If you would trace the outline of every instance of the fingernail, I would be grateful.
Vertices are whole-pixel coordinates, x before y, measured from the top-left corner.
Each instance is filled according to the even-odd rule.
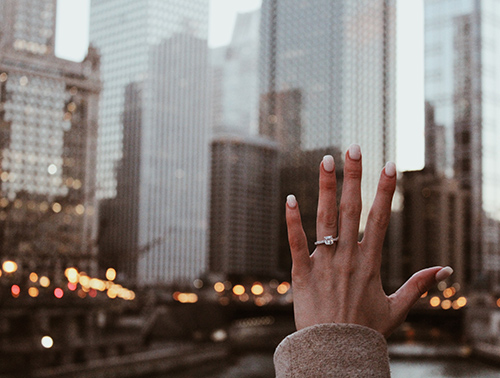
[[[292,194],[291,194],[287,196],[287,203],[290,208],[295,208],[297,206],[297,202],[296,197]]]
[[[435,276],[437,282],[438,281],[442,281],[448,278],[453,273],[453,269],[451,267],[447,266],[437,272]]]
[[[350,159],[355,160],[359,160],[361,157],[361,153],[360,146],[356,144],[352,144],[349,148],[348,150]]]
[[[396,168],[395,163],[391,162],[387,162],[385,168],[385,173],[388,177],[392,177],[395,176],[396,172]]]
[[[323,158],[323,166],[324,170],[328,172],[332,172],[334,169],[334,160],[333,156],[329,155],[325,155]]]

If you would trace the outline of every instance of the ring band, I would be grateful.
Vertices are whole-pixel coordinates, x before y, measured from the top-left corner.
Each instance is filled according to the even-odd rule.
[[[338,236],[334,238],[334,237],[330,235],[331,236],[326,236],[325,235],[324,240],[317,241],[313,244],[318,245],[324,244],[329,246],[332,245],[339,240],[339,236]]]

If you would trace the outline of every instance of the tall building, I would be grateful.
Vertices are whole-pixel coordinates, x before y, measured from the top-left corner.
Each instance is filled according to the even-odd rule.
[[[430,169],[426,168],[419,171],[404,172],[401,183],[404,199],[402,236],[403,234],[402,276],[405,280],[415,272],[426,267],[439,265],[446,266],[452,266],[454,270],[453,280],[463,285],[469,283],[470,271],[470,243],[467,231],[469,226],[469,192],[461,188],[457,180],[440,176]]]
[[[374,195],[380,172],[386,161],[395,159],[395,2],[391,0],[358,0],[354,1],[322,0],[312,2],[305,0],[294,0],[283,2],[275,0],[263,0],[261,14],[260,71],[261,116],[260,123],[261,133],[267,135],[277,134],[271,130],[280,125],[276,107],[280,101],[274,97],[286,91],[300,91],[302,101],[300,148],[289,152],[299,154],[301,150],[310,150],[333,146],[345,151],[351,143],[360,143],[363,153],[364,177],[362,186],[364,207],[361,224],[365,222]]]
[[[115,261],[127,278],[136,281],[140,284],[173,283],[189,282],[205,272],[207,263],[208,159],[210,134],[209,73],[207,41],[188,34],[178,33],[150,49],[150,66],[144,82],[128,84],[125,91],[123,154],[118,170],[117,197],[106,201],[100,223],[109,230],[102,230],[103,262],[108,258]]]
[[[123,112],[126,86],[131,83],[146,80],[152,66],[150,49],[177,33],[185,33],[207,41],[208,31],[209,0],[193,0],[188,2],[181,0],[145,0],[141,1],[129,0],[92,0],[90,15],[90,42],[99,49],[102,56],[101,71],[103,86],[100,103],[100,121],[98,147],[98,164],[97,177],[99,198],[113,198],[116,194],[116,173],[122,154],[123,122],[121,118]],[[151,90],[145,88],[146,94]],[[149,94],[145,95],[148,102]]]
[[[110,225],[108,231],[103,231],[100,243],[107,244],[108,257],[123,247],[128,261],[121,261],[122,273],[141,284],[170,283],[195,279],[206,267],[208,194],[208,171],[210,131],[210,119],[207,40],[209,0],[181,1],[145,1],[99,0],[91,2],[90,39],[99,49],[102,55],[103,92],[101,101],[98,164],[98,181],[101,198],[116,198],[115,206],[108,201],[101,223]],[[119,232],[111,230],[128,221],[127,227],[137,228],[126,238],[135,238],[129,246],[124,243]],[[117,188],[117,173],[124,175],[120,180]],[[112,208],[119,209],[112,216],[109,212]],[[123,137],[124,131],[135,134]]]
[[[225,49],[223,68],[224,75],[222,96],[223,100],[223,129],[252,134],[256,134],[258,130],[259,104],[259,83],[258,76],[260,9],[252,12],[238,14],[236,20],[231,42]]]
[[[434,109],[434,122],[444,128],[444,143],[439,147],[444,153],[443,173],[458,180],[461,188],[470,192],[470,226],[468,231],[471,239],[470,260],[473,281],[487,277],[492,288],[500,290],[500,231],[499,227],[500,213],[500,159],[497,142],[500,138],[500,117],[498,112],[500,93],[500,66],[497,52],[500,47],[500,35],[496,18],[500,13],[496,1],[466,0],[458,2],[442,0],[425,0],[425,100]]]
[[[0,42],[0,260],[13,259],[24,273],[35,269],[57,280],[67,266],[74,266],[95,275],[97,226],[95,174],[99,91],[99,56],[92,47],[83,63],[70,62],[54,57],[54,47],[56,0],[7,0],[0,3],[0,21],[2,25]]]
[[[229,45],[211,49],[211,61],[213,80],[213,128],[216,133],[232,133],[254,135],[258,132],[259,112],[259,82],[258,77],[260,9],[252,12],[238,14],[236,20],[231,41]]]
[[[263,138],[232,135],[220,135],[212,141],[211,203],[210,210],[210,271],[227,276],[253,276],[276,277],[278,273],[279,215],[283,210],[279,205],[279,154],[276,143]]]

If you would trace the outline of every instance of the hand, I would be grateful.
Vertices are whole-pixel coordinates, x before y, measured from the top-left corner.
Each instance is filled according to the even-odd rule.
[[[396,169],[394,163],[388,162],[382,171],[373,205],[368,217],[363,240],[358,243],[358,238],[361,209],[361,178],[362,168],[360,147],[352,144],[346,154],[344,172],[344,180],[339,215],[337,210],[336,195],[336,181],[333,157],[328,155],[324,157],[320,167],[320,177],[317,219],[317,241],[324,240],[325,236],[339,237],[338,241],[330,245],[320,244],[310,256],[307,246],[307,239],[302,227],[299,209],[295,197],[291,195],[287,197],[286,215],[288,234],[292,258],[292,283],[293,287],[295,323],[298,330],[312,325],[326,323],[351,323],[366,326],[378,331],[387,337],[404,321],[410,309],[418,299],[436,283],[449,277],[453,272],[450,267],[434,267],[422,270],[413,275],[397,292],[388,297],[383,291],[380,274],[381,259],[383,243],[391,212],[391,204],[396,185]]]

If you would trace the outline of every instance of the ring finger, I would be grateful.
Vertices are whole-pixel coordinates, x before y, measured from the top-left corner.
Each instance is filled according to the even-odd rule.
[[[329,236],[337,237],[338,234],[337,229],[338,220],[336,194],[336,186],[335,165],[333,157],[330,155],[325,155],[320,165],[319,194],[317,217],[317,240],[319,241],[324,240],[324,237]]]

